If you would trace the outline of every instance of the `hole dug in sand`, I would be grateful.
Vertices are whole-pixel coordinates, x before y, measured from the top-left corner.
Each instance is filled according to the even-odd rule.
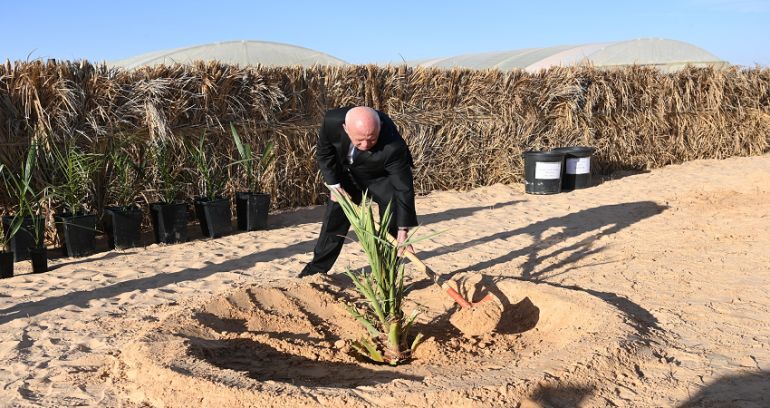
[[[148,329],[121,351],[113,382],[128,400],[158,406],[198,407],[203,406],[333,406],[390,405],[403,406],[478,405],[482,403],[509,404],[524,397],[535,380],[579,362],[587,361],[627,337],[632,331],[617,311],[601,301],[585,293],[514,280],[496,282],[493,290],[505,306],[500,323],[494,332],[475,337],[464,336],[448,322],[458,307],[435,285],[408,292],[407,314],[415,304],[426,304],[412,334],[422,331],[427,339],[418,349],[410,363],[394,367],[359,361],[350,351],[349,340],[363,334],[364,330],[338,300],[356,298],[356,293],[345,289],[349,283],[339,276],[315,276],[299,282],[285,282],[272,286],[253,286],[222,295],[203,304],[187,308]]]

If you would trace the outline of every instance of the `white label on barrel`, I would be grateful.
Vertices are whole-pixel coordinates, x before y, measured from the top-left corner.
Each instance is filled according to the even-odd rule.
[[[535,173],[535,179],[546,180],[553,180],[561,178],[561,162],[536,162]]]
[[[590,157],[585,158],[566,158],[566,174],[585,174],[590,173]]]

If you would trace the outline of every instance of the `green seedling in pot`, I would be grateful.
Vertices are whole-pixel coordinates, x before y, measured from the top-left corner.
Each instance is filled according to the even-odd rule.
[[[220,196],[227,179],[217,166],[216,160],[216,156],[207,157],[204,145],[206,136],[204,132],[200,139],[198,146],[194,145],[188,138],[184,138],[185,145],[198,171],[200,178],[201,193],[203,197],[207,197],[209,200],[213,200]]]
[[[23,216],[17,215],[13,217],[8,230],[6,230],[2,222],[0,222],[0,252],[5,252],[9,242],[13,236],[17,233],[21,226],[23,220]],[[7,167],[0,163],[0,174],[5,175]],[[4,181],[6,181],[7,186],[7,180],[4,176]]]
[[[37,148],[33,143],[28,151],[27,156],[18,172],[11,171],[11,169],[0,163],[0,175],[8,192],[11,197],[16,197],[18,201],[18,212],[13,217],[8,231],[2,231],[3,238],[2,247],[3,250],[10,240],[20,229],[30,233],[34,238],[37,247],[40,245],[44,234],[39,227],[40,217],[36,217],[35,208],[39,208],[41,201],[45,199],[45,190],[41,191],[34,190],[32,186],[32,178],[36,162],[36,156]],[[24,221],[27,216],[31,216],[33,227],[33,232],[24,227]]]
[[[251,146],[243,143],[236,130],[234,125],[230,123],[231,130],[235,144],[241,158],[241,160],[235,162],[230,165],[240,164],[247,175],[248,185],[249,191],[254,193],[258,192],[261,187],[262,178],[266,170],[273,162],[275,158],[275,154],[271,154],[274,144],[273,142],[267,143],[261,156],[255,158],[252,153]]]
[[[154,162],[155,178],[155,183],[159,185],[156,192],[160,202],[170,203],[177,199],[178,195],[186,181],[185,174],[183,171],[183,166],[178,166],[171,161],[171,152],[168,144],[161,141],[155,141],[151,146],[151,154]]]
[[[80,151],[73,140],[60,147],[53,145],[47,152],[50,156],[52,167],[48,170],[53,173],[51,181],[47,182],[50,195],[55,201],[64,206],[65,210],[75,216],[79,211],[89,193],[89,189],[93,182],[91,174],[98,170],[103,156],[95,153],[84,153]]]
[[[119,205],[124,211],[134,204],[134,200],[141,191],[146,177],[146,166],[147,158],[146,156],[138,163],[134,161],[127,149],[128,146],[139,146],[141,149],[141,143],[124,136],[122,136],[115,143],[112,139],[107,155],[109,159],[108,168],[111,174],[108,185],[108,189],[115,195]]]

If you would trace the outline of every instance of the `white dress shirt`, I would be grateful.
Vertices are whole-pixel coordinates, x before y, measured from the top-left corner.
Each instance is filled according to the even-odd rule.
[[[356,148],[356,147],[352,142],[347,155],[347,159],[350,164],[354,161],[354,155]],[[339,183],[333,185],[329,185],[329,188],[338,188],[342,185]]]

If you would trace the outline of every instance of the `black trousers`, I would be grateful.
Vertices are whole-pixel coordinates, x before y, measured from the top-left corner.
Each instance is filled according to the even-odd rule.
[[[347,234],[350,228],[350,224],[340,204],[329,199],[323,220],[323,224],[315,247],[313,260],[305,267],[305,271],[312,273],[326,273],[332,268],[338,257],[345,242]],[[384,178],[368,188],[367,196],[379,205],[380,221],[388,205],[394,198],[394,188],[388,179]],[[363,193],[361,189],[351,180],[345,180],[340,184],[350,196],[353,202],[360,205]],[[396,211],[396,206],[391,207],[391,220],[387,230],[396,238],[398,229]]]

